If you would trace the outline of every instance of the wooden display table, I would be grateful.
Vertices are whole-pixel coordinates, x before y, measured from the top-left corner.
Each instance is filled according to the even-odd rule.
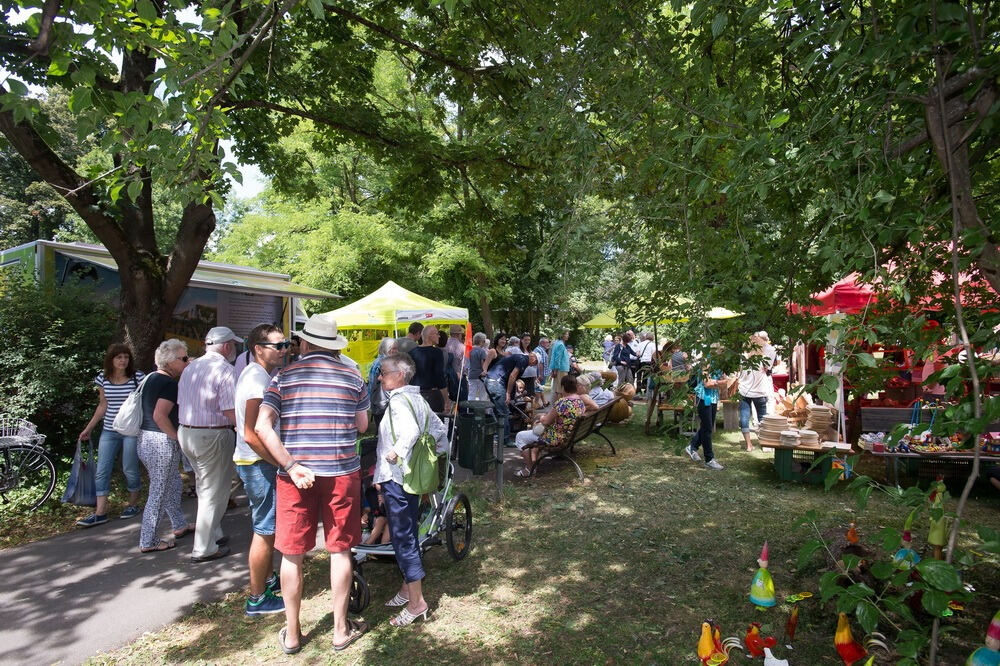
[[[831,451],[838,453],[849,453],[851,449],[850,445],[845,443],[822,442],[820,448],[796,446],[790,446],[760,441],[761,448],[774,448],[774,466],[779,479],[786,481],[804,481],[812,483],[823,483],[832,466],[832,459],[829,457],[813,467],[815,461]],[[801,455],[811,453],[811,457]]]
[[[867,451],[874,456],[885,459],[887,481],[894,485],[898,485],[900,465],[904,466],[904,473],[908,476],[920,476],[920,468],[922,464],[929,470],[928,476],[935,476],[940,473],[946,476],[968,476],[974,456],[972,451],[957,453],[934,453],[874,451]],[[980,456],[982,476],[982,464],[1000,464],[1000,455],[981,453]],[[952,467],[948,468],[949,463]]]
[[[909,423],[914,411],[911,407],[862,407],[860,408],[861,432],[888,432],[898,425]],[[920,410],[921,423],[929,423],[934,410],[943,410],[942,406],[936,408],[924,408]],[[985,431],[990,432],[1000,430],[1000,422],[988,425]]]

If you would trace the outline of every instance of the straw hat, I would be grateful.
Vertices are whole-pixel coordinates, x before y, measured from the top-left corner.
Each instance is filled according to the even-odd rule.
[[[337,323],[331,312],[314,315],[307,321],[303,329],[298,332],[299,337],[318,347],[330,350],[339,350],[345,348],[348,344],[347,339],[338,334]]]

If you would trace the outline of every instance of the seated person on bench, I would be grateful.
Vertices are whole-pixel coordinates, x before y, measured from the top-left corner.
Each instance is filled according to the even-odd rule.
[[[591,372],[582,376],[589,380],[591,387],[588,394],[598,408],[603,407],[615,400],[615,394],[610,390],[603,387],[604,379],[599,372]]]
[[[566,375],[562,377],[561,386],[564,395],[556,401],[552,409],[544,414],[537,423],[544,427],[541,435],[535,434],[534,429],[519,432],[515,439],[516,447],[521,450],[525,466],[514,474],[519,478],[529,478],[531,467],[540,457],[540,446],[559,448],[565,446],[573,431],[576,420],[584,415],[586,407],[581,396],[576,393],[577,387],[576,377]]]
[[[591,382],[589,378],[585,375],[577,377],[576,392],[584,402],[586,413],[592,413],[598,411],[600,408],[596,402],[589,396]]]

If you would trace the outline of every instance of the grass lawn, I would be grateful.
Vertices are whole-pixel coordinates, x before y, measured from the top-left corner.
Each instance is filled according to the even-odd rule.
[[[764,634],[780,638],[791,606],[782,603],[785,596],[810,589],[817,596],[802,602],[794,649],[776,651],[797,666],[841,663],[833,647],[836,612],[819,604],[817,576],[829,566],[817,557],[809,570],[796,570],[797,549],[810,535],[795,519],[815,508],[826,533],[837,538],[854,519],[863,540],[876,549],[873,536],[886,525],[901,529],[904,513],[876,494],[859,515],[851,493],[777,481],[768,453],[742,454],[738,433],[716,433],[717,457],[726,469],[715,473],[677,454],[660,439],[642,436],[643,407],[638,404],[630,425],[605,429],[618,448],[617,457],[593,439],[577,450],[587,479],[582,485],[567,462],[549,463],[534,481],[509,483],[503,505],[488,504],[489,478],[467,482],[462,489],[473,498],[474,530],[472,553],[462,562],[452,562],[443,546],[427,553],[425,590],[433,612],[430,622],[398,630],[387,624],[391,613],[381,604],[395,593],[399,577],[393,565],[365,565],[373,600],[363,616],[374,629],[343,654],[333,653],[326,557],[321,555],[308,562],[302,616],[307,641],[301,654],[289,657],[280,652],[276,639],[283,615],[250,621],[242,615],[243,593],[194,609],[187,618],[118,651],[93,658],[92,663],[409,663],[413,664],[550,663],[628,663],[693,664],[701,621],[714,617],[726,636],[743,635],[750,621],[761,622]],[[960,664],[983,639],[992,614],[1000,607],[1000,585],[994,559],[980,559],[969,575],[977,599],[946,622],[955,629],[943,639],[941,664]],[[766,611],[756,610],[746,598],[763,540],[770,543],[770,565],[780,604]],[[983,485],[966,513],[971,522],[1000,527],[1000,499]],[[914,526],[914,547],[925,545],[926,525]],[[730,663],[751,663],[742,653],[733,652]],[[963,545],[973,544],[972,527],[962,533]],[[855,638],[863,633],[854,622]]]

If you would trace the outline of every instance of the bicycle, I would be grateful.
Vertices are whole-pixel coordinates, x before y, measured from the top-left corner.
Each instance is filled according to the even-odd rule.
[[[35,510],[50,498],[54,490],[56,481],[56,472],[54,462],[43,445],[47,436],[37,432],[37,427],[27,420],[4,417],[0,417],[0,501],[26,507],[27,512]]]

